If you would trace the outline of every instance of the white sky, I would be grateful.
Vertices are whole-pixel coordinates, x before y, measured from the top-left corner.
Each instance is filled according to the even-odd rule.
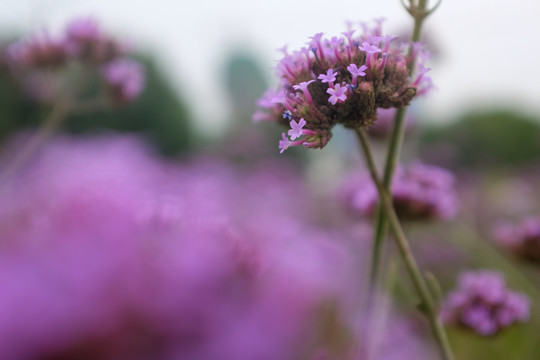
[[[104,27],[131,40],[139,48],[152,51],[164,66],[172,81],[189,101],[193,112],[204,128],[227,117],[227,108],[221,82],[221,70],[226,56],[234,46],[253,51],[272,76],[271,68],[279,56],[277,49],[288,43],[290,49],[300,47],[315,33],[324,32],[328,35],[338,35],[345,30],[345,20],[366,21],[380,17],[386,17],[385,29],[394,32],[408,26],[412,21],[397,0],[325,0],[275,0],[271,1],[233,0],[222,1],[214,0],[182,1],[154,0],[0,0],[0,32],[15,28],[25,31],[42,27],[59,28],[71,17],[91,14],[99,18]],[[540,41],[539,3],[534,0],[443,0],[442,6],[426,21],[426,29],[444,55],[443,59],[432,65],[432,76],[439,90],[424,101],[426,112],[434,121],[443,120],[473,106],[520,105],[525,111],[540,113]]]

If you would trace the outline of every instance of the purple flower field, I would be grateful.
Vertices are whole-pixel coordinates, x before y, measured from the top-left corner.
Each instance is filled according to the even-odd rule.
[[[171,73],[155,53],[160,44],[140,46],[98,16],[85,15],[72,18],[59,27],[39,27],[30,32],[0,38],[0,274],[0,360],[296,360],[539,359],[540,291],[540,123],[514,110],[480,113],[476,110],[443,124],[425,114],[425,105],[438,89],[437,68],[445,59],[444,44],[424,25],[445,12],[436,2],[404,0],[402,18],[410,24],[405,32],[387,32],[394,18],[350,22],[337,34],[324,26],[314,35],[306,31],[304,45],[279,48],[270,84],[257,59],[239,50],[222,66],[223,78],[208,84],[208,107],[218,106],[210,92],[221,86],[227,92],[230,118],[226,124],[198,119],[190,83],[175,84]]]

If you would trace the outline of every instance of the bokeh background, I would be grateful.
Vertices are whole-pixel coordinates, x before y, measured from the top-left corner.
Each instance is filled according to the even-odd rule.
[[[537,264],[524,263],[501,250],[494,241],[493,226],[499,220],[515,220],[540,213],[540,94],[538,90],[540,50],[535,37],[540,33],[540,23],[536,19],[540,6],[536,1],[443,0],[438,10],[425,22],[424,39],[433,53],[431,74],[437,89],[410,107],[414,122],[403,152],[405,161],[419,158],[427,162],[450,169],[456,174],[460,206],[458,218],[447,224],[410,224],[408,228],[423,266],[436,274],[445,292],[451,289],[460,270],[467,268],[492,268],[503,272],[511,285],[530,296],[533,306],[531,322],[494,337],[486,339],[451,329],[451,339],[459,359],[536,359],[540,357],[539,335],[540,272]],[[137,58],[146,65],[147,86],[139,100],[122,108],[71,117],[61,131],[73,134],[98,134],[118,132],[141,135],[166,158],[185,159],[200,156],[219,157],[231,163],[248,169],[260,161],[280,157],[277,145],[281,130],[273,124],[251,124],[257,98],[269,87],[276,84],[273,68],[281,54],[276,50],[287,43],[290,49],[301,47],[314,33],[323,32],[330,36],[341,34],[348,20],[354,24],[382,17],[387,19],[383,27],[390,33],[409,34],[413,22],[397,1],[247,1],[137,1],[1,0],[0,5],[0,41],[5,43],[38,29],[60,30],[70,18],[89,15],[95,16],[106,30],[128,40]],[[316,200],[332,197],[344,174],[362,166],[354,138],[343,129],[336,129],[335,137],[324,151],[290,150],[278,160],[297,168]],[[19,131],[28,129],[40,123],[48,109],[15,92],[6,78],[0,78],[0,139],[3,143]],[[326,210],[334,216],[318,215],[319,222],[353,227],[355,222],[342,213]],[[393,291],[407,313],[414,295],[398,282]],[[380,159],[384,157],[382,145],[376,145]]]

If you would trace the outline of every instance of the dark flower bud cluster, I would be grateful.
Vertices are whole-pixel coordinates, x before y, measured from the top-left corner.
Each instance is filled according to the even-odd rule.
[[[425,74],[430,70],[418,61],[427,58],[420,43],[409,44],[394,36],[382,35],[381,22],[371,29],[365,26],[363,34],[357,35],[355,30],[342,33],[343,37],[324,38],[321,32],[312,37],[307,47],[290,53],[284,48],[284,58],[277,64],[277,73],[280,79],[280,87],[278,91],[268,90],[258,102],[260,109],[253,117],[254,121],[276,121],[290,128],[287,134],[283,133],[279,147],[282,153],[287,147],[300,145],[310,148],[323,148],[332,136],[331,130],[337,123],[349,128],[367,127],[376,121],[378,109],[399,108],[407,105],[417,94],[424,93],[431,85],[431,79]],[[415,70],[415,78],[411,79],[409,69],[414,62],[418,64]]]
[[[515,224],[504,222],[506,223],[500,223],[495,226],[494,233],[495,238],[498,240],[499,244],[520,258],[540,265],[540,217],[528,217]]]
[[[69,23],[61,34],[54,36],[47,32],[41,32],[19,40],[7,46],[2,52],[3,59],[13,76],[21,85],[28,95],[42,102],[49,102],[58,96],[60,91],[58,84],[65,83],[57,79],[67,73],[75,62],[91,71],[98,68],[98,74],[114,103],[124,103],[135,99],[143,91],[145,77],[143,67],[134,60],[127,56],[127,46],[123,43],[118,41],[106,33],[93,18],[87,17],[74,20]]]
[[[434,166],[417,162],[405,167],[398,167],[392,185],[393,204],[398,216],[403,219],[412,220],[449,220],[456,215],[458,208],[457,196],[454,188],[455,180],[454,175],[447,170]],[[362,216],[370,216],[375,213],[378,202],[378,195],[377,190],[370,180],[369,173],[353,175],[346,179],[340,190],[339,196],[342,203],[349,209]],[[360,187],[359,184],[366,184]]]
[[[529,317],[530,306],[528,296],[507,289],[503,276],[499,272],[485,271],[467,272],[460,275],[458,282],[458,287],[449,294],[443,306],[441,313],[442,320],[447,324],[457,325],[472,330],[481,335],[493,335],[514,323],[527,321]]]

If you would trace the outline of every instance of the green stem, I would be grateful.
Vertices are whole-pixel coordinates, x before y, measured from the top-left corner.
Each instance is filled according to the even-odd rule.
[[[406,111],[406,107],[397,109],[394,120],[394,126],[391,137],[384,170],[383,179],[383,186],[389,194],[391,185],[396,166],[400,156],[404,135],[404,122]],[[388,229],[388,225],[384,210],[379,206],[376,217],[375,234],[371,260],[370,277],[370,286],[373,290],[379,282],[379,278],[381,270],[381,262],[384,242]],[[417,9],[421,12],[415,16],[414,26],[411,38],[411,42],[419,41],[422,27],[424,21],[427,4],[427,0],[420,0]],[[413,59],[409,65],[409,72],[412,73],[416,63],[416,59]],[[412,53],[412,45],[409,50],[409,57]]]
[[[376,167],[366,134],[361,128],[357,128],[355,131],[359,139],[370,174],[377,188],[381,205],[393,234],[408,273],[419,296],[421,301],[421,307],[430,324],[434,336],[437,342],[442,358],[446,360],[452,360],[453,357],[446,333],[438,315],[436,307],[425,280],[422,276],[416,261],[413,255],[402,227],[393,207],[392,199],[383,184],[378,175]]]

